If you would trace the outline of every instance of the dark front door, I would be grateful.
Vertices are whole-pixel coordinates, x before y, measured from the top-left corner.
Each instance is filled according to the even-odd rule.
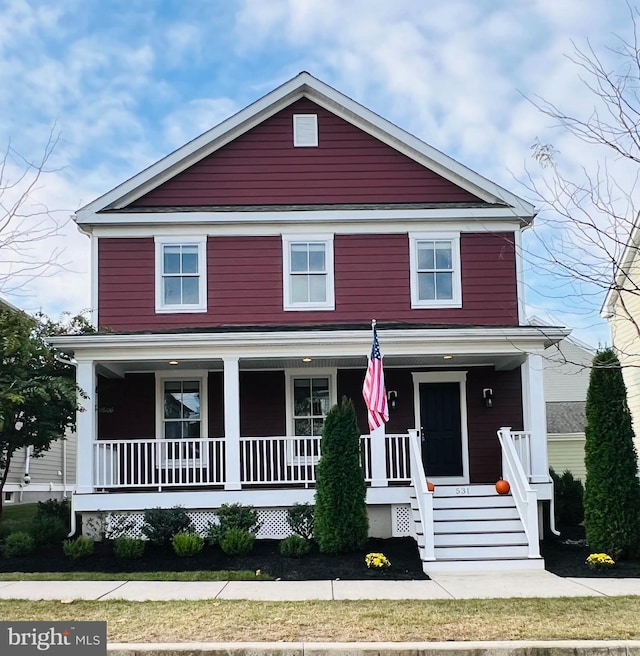
[[[420,405],[422,448],[422,456],[427,478],[434,477],[463,477],[462,440],[460,406],[460,387],[458,383],[421,383],[419,387],[420,395]]]

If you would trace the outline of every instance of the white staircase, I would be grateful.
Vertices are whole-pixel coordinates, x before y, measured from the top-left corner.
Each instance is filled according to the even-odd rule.
[[[437,485],[433,495],[433,552],[435,560],[426,558],[425,535],[430,531],[425,531],[415,495],[410,500],[415,533],[425,572],[456,571],[543,569],[544,565],[542,558],[529,558],[529,547],[526,533],[512,494],[502,495],[497,494],[493,485]]]

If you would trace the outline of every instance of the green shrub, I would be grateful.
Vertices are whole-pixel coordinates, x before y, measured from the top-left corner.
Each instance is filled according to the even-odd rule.
[[[334,406],[326,416],[322,433],[321,450],[321,457],[317,467],[317,477],[315,499],[315,536],[321,552],[336,553],[358,550],[366,542],[368,535],[368,519],[366,509],[366,488],[360,458],[360,435],[353,405],[350,399],[343,397],[341,404]]]
[[[65,540],[63,544],[63,550],[65,555],[71,559],[76,560],[87,557],[93,554],[94,550],[94,541],[87,537],[83,536],[80,536],[73,540]]]
[[[216,512],[218,522],[209,524],[207,535],[207,539],[209,543],[214,545],[221,544],[222,539],[227,532],[231,530],[239,530],[247,532],[255,537],[261,525],[258,517],[258,513],[253,507],[237,503],[233,504],[223,504]]]
[[[290,558],[299,558],[309,553],[311,546],[309,541],[299,535],[291,535],[280,542],[280,553],[284,556]]]
[[[69,532],[68,526],[63,520],[56,516],[52,515],[36,515],[31,527],[31,533],[37,545],[58,545],[66,538]]]
[[[22,531],[18,531],[8,535],[2,547],[2,553],[7,558],[13,558],[25,556],[33,552],[35,545],[33,537],[29,533]]]
[[[190,533],[179,533],[174,536],[172,540],[172,544],[175,554],[181,557],[191,557],[196,555],[202,551],[204,544],[204,539],[196,533]]]
[[[148,538],[151,543],[162,546],[167,546],[171,544],[171,541],[176,534],[188,532],[192,529],[192,522],[185,510],[179,506],[167,509],[161,508],[154,508],[145,510],[144,515],[144,524],[142,530],[143,535]]]
[[[146,544],[144,540],[124,536],[120,536],[114,540],[114,553],[116,557],[123,559],[136,559],[142,557]]]
[[[630,412],[627,403],[627,394],[618,357],[611,349],[606,349],[595,355],[586,401],[585,462],[587,473],[584,494],[584,521],[587,540],[592,551],[606,553],[616,560],[632,557],[640,548],[640,486],[637,456],[633,441],[634,437]]]
[[[580,525],[584,518],[583,496],[584,490],[582,483],[579,479],[575,479],[572,473],[567,469],[559,476],[551,467],[550,474],[554,484],[555,512],[555,519],[557,526],[570,527]]]
[[[314,536],[315,508],[312,504],[304,503],[296,503],[287,509],[287,523],[294,534],[310,541]]]
[[[255,536],[247,530],[236,528],[230,528],[221,538],[219,543],[223,552],[231,556],[244,556],[252,551],[255,541]]]
[[[67,527],[70,526],[71,505],[69,499],[58,500],[56,499],[50,499],[46,501],[37,502],[37,517],[55,517],[61,520]]]

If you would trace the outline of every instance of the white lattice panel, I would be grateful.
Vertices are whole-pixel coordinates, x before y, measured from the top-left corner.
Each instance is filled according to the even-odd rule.
[[[393,506],[392,513],[392,537],[403,537],[412,535],[411,518],[410,507],[407,505],[399,505]]]
[[[259,517],[262,524],[257,535],[258,538],[265,539],[282,539],[289,536],[292,533],[287,522],[287,513],[285,509],[268,509],[259,511]]]

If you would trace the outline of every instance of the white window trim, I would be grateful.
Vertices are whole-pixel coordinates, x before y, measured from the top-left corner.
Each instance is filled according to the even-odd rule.
[[[462,308],[460,237],[460,232],[411,232],[409,236],[409,242],[411,293],[411,309],[430,308]],[[432,240],[451,241],[453,274],[452,279],[452,299],[419,300],[419,293],[417,263],[417,244],[421,241],[433,241]]]
[[[201,370],[181,370],[176,372],[172,371],[156,372],[155,380],[156,384],[156,439],[164,441],[164,382],[169,381],[197,380],[200,385],[200,439],[208,438],[208,372]],[[200,467],[207,468],[209,464],[207,458],[203,463],[199,458],[182,463],[190,467]],[[160,464],[171,467],[176,460],[168,459]]]
[[[337,368],[314,369],[310,368],[285,369],[285,386],[286,392],[285,396],[286,420],[286,436],[291,438],[295,437],[294,426],[294,380],[298,378],[329,378],[329,408],[333,407],[337,402]],[[317,457],[301,457],[294,454],[293,443],[291,443],[288,450],[287,456],[289,463],[295,465],[315,464],[319,461]]]
[[[334,234],[295,234],[295,235],[282,235],[283,261],[283,307],[285,311],[311,311],[315,310],[328,311],[335,310],[334,251],[333,245],[334,239]],[[326,293],[326,301],[322,303],[315,302],[293,303],[290,300],[290,245],[296,243],[310,243],[312,242],[320,242],[325,244],[326,282],[327,286]]]
[[[293,141],[294,147],[318,147],[319,140],[318,139],[318,127],[317,114],[307,113],[309,114],[293,114]],[[313,119],[313,133],[310,141],[299,140],[298,121],[300,118],[309,119]]]
[[[180,236],[155,236],[155,313],[195,313],[207,311],[207,239],[206,235],[191,236],[184,235]],[[164,245],[197,245],[198,251],[199,300],[197,304],[169,305],[164,304],[162,280],[163,274],[163,249]]]
[[[466,387],[467,371],[440,371],[438,372],[428,372],[412,373],[414,389],[414,416],[415,426],[419,431],[421,427],[420,406],[420,392],[419,388],[421,383],[458,383],[460,390],[460,412],[463,473],[461,477],[428,477],[436,484],[468,485],[470,480],[469,467],[469,448]]]

